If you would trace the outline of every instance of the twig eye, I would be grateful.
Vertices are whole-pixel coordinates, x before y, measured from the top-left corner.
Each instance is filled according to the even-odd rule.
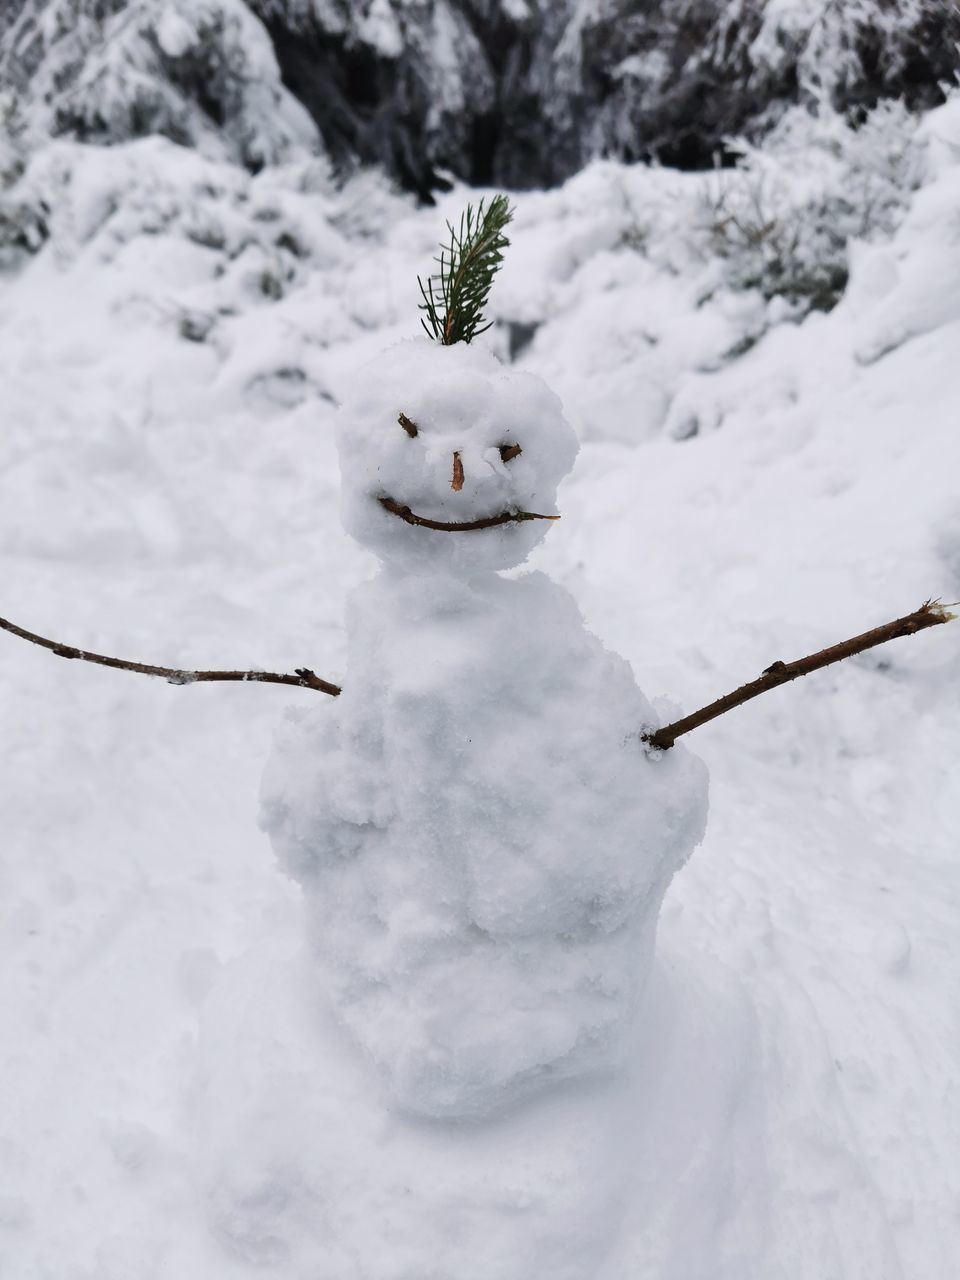
[[[418,435],[418,427],[405,413],[400,412],[398,418],[399,424],[412,439]]]
[[[522,451],[521,447],[517,444],[511,445],[503,445],[499,446],[499,450],[501,459],[504,463],[508,462],[520,455]]]

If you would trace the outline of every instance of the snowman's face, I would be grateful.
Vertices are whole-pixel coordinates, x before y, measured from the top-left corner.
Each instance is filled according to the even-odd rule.
[[[576,457],[577,441],[557,398],[538,377],[504,368],[490,353],[463,343],[444,348],[425,339],[403,343],[389,350],[359,373],[357,389],[347,397],[339,415],[338,438],[342,475],[342,511],[346,530],[385,559],[412,570],[444,569],[464,573],[519,565],[557,517],[555,488]]]

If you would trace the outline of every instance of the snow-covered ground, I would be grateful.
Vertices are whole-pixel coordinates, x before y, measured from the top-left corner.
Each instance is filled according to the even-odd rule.
[[[712,775],[708,835],[665,899],[645,1029],[632,1076],[556,1093],[481,1126],[423,1125],[384,1113],[369,1069],[317,1013],[315,1041],[304,1040],[298,960],[302,905],[256,824],[260,775],[285,704],[324,696],[263,686],[173,686],[56,658],[0,632],[0,963],[0,1275],[16,1280],[233,1280],[540,1280],[952,1280],[960,1247],[960,623],[882,648],[766,696],[690,736]],[[631,662],[642,690],[691,710],[763,669],[960,591],[960,100],[923,122],[919,183],[892,237],[854,244],[848,291],[832,313],[810,312],[732,284],[730,257],[710,250],[700,220],[719,206],[699,177],[597,164],[556,192],[523,197],[493,309],[504,322],[484,340],[538,372],[560,393],[584,446],[559,498],[563,516],[532,560],[574,594],[591,629]],[[27,174],[53,208],[47,247],[0,279],[0,615],[79,647],[175,666],[310,668],[336,681],[344,669],[343,599],[376,563],[340,530],[332,420],[361,363],[416,327],[416,283],[464,192],[421,212],[367,175],[336,191],[319,161],[248,175],[154,139],[105,150],[50,143]],[[265,1082],[276,1087],[256,1141],[242,1130]]]

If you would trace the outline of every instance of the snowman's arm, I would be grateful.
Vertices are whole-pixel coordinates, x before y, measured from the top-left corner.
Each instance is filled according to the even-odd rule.
[[[650,733],[642,734],[643,740],[653,747],[665,750],[673,746],[676,738],[740,705],[764,692],[887,641],[912,634],[929,627],[950,621],[956,616],[937,600],[928,600],[915,612],[801,659],[787,663],[778,660],[764,670],[760,677],[684,718]]]
[[[284,674],[254,670],[185,670],[140,663],[93,653],[55,642],[24,629],[0,616],[0,629],[45,648],[63,658],[81,660],[116,669],[120,669],[163,678],[173,684],[185,685],[201,682],[222,682],[229,681],[280,684],[312,688],[332,696],[339,696],[341,687],[319,678],[311,669],[300,668],[293,674]]]
[[[950,621],[956,616],[937,600],[928,600],[915,612],[801,659],[788,663],[777,660],[756,679],[686,717],[641,736],[650,746],[663,750],[673,747],[676,738],[769,690],[826,666],[891,640]],[[235,681],[290,685],[309,688],[334,696],[341,694],[341,687],[321,679],[309,668],[297,668],[294,675],[252,670],[184,670],[134,662],[89,652],[42,637],[0,617],[0,629],[45,648],[62,658],[77,659],[105,666],[163,678],[174,684]]]

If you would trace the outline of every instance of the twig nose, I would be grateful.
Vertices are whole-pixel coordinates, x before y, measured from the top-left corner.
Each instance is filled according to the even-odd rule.
[[[463,489],[464,482],[464,470],[461,458],[459,452],[454,452],[453,457],[453,470],[451,486],[456,493]]]

